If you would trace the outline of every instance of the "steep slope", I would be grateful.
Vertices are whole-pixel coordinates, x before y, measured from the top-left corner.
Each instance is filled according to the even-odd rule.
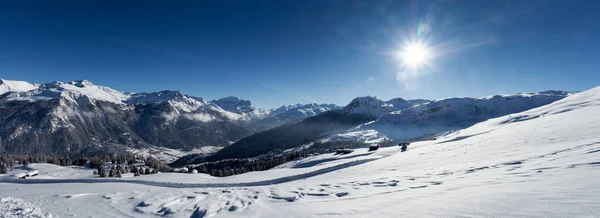
[[[130,106],[102,101],[94,101],[86,97],[78,98],[74,101],[68,97],[33,101],[6,99],[0,99],[0,131],[1,145],[0,150],[11,153],[33,153],[88,154],[102,152],[109,152],[115,149],[120,150],[123,145],[133,147],[143,147],[147,144],[140,138],[135,135],[129,127],[138,117]]]
[[[213,161],[231,158],[243,158],[252,157],[272,151],[283,150],[307,144],[327,135],[340,131],[346,130],[360,124],[373,120],[373,117],[353,115],[346,115],[337,110],[333,110],[303,120],[298,122],[294,122],[282,125],[272,129],[257,133],[242,139],[231,145],[221,150],[214,155],[207,158],[205,161]]]
[[[240,119],[240,115],[226,111],[214,105],[200,99],[189,97],[179,92],[171,91],[161,91],[163,92],[137,94],[133,95],[128,101],[130,103],[135,103],[135,112],[141,116],[132,126],[133,130],[146,141],[151,144],[169,148],[185,149],[188,150],[205,146],[225,146],[236,140],[245,136],[249,135],[251,130],[238,123],[237,120]]]
[[[362,125],[346,133],[335,136],[334,139],[353,139],[366,137],[371,139],[376,138],[407,139],[429,135],[433,135],[447,131],[461,129],[482,121],[492,118],[527,110],[551,103],[561,99],[569,95],[569,92],[557,91],[548,91],[537,93],[525,93],[513,95],[498,95],[482,98],[455,98],[438,100],[381,115],[376,121]]]

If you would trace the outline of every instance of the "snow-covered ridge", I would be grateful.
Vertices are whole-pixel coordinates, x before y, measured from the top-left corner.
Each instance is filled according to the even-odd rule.
[[[0,95],[1,95],[8,92],[23,92],[32,90],[37,88],[40,85],[32,84],[27,82],[21,81],[16,81],[1,79],[0,77]]]
[[[201,98],[194,98],[186,95],[178,91],[163,90],[163,91],[146,93],[137,93],[131,94],[125,102],[129,104],[154,104],[167,103],[171,105],[178,110],[185,112],[192,112],[196,110],[201,107],[207,106],[209,104]]]
[[[401,98],[395,98],[388,101],[383,101],[373,96],[367,96],[365,97],[358,97],[354,99],[346,106],[341,110],[344,112],[350,114],[360,114],[372,116],[377,117],[391,112],[400,110],[412,107],[416,105],[424,104],[430,101],[428,100],[419,99],[413,100],[405,100]]]
[[[316,115],[327,111],[334,110],[339,108],[339,106],[332,104],[325,104],[309,103],[311,104],[306,104],[284,105],[276,109],[272,109],[269,113],[269,117],[299,117],[303,116],[304,117],[308,117]]]
[[[436,134],[452,130],[461,129],[485,120],[513,113],[521,112],[557,101],[572,94],[572,92],[556,91],[546,91],[537,93],[522,93],[511,95],[497,95],[480,98],[453,98],[437,100],[412,106],[404,104],[402,101],[394,100],[407,108],[396,110],[386,102],[379,101],[373,98],[364,98],[356,99],[344,109],[347,111],[367,113],[373,115],[380,114],[377,120],[372,122],[361,125],[345,133],[335,135],[330,139],[364,139],[375,142],[382,139],[407,139]],[[391,112],[384,113],[386,109]]]
[[[129,97],[123,93],[104,86],[97,86],[86,80],[75,80],[77,81],[65,82],[55,81],[50,83],[42,84],[32,89],[13,90],[8,97],[9,100],[32,101],[55,99],[62,99],[79,103],[93,103],[96,101],[103,101],[118,104],[122,104]]]

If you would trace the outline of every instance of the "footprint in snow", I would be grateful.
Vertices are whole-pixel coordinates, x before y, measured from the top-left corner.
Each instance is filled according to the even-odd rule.
[[[347,195],[350,193],[346,192],[342,192],[334,194],[338,197],[342,197]]]
[[[440,185],[444,183],[441,181],[431,181],[430,183],[433,185]]]

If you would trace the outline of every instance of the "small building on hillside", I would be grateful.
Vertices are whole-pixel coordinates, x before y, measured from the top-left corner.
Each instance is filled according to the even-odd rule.
[[[20,179],[26,179],[28,177],[34,177],[38,175],[39,175],[39,171],[35,170],[31,171],[30,171],[26,173],[22,173],[15,175],[15,178]]]
[[[39,173],[39,171],[35,170],[33,171],[31,171],[25,174],[27,174],[27,177],[33,177],[38,175]]]
[[[353,150],[351,149],[337,149],[336,152],[336,154],[348,154],[353,152]]]
[[[16,175],[15,174],[15,178],[20,179],[25,179],[27,177],[27,173],[21,173]]]
[[[380,146],[377,144],[371,144],[369,147],[369,151],[373,151],[378,150]]]

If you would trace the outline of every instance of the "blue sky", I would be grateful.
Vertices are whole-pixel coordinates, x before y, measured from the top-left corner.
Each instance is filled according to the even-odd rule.
[[[450,97],[477,97],[503,93],[532,92],[552,89],[569,90],[584,90],[600,85],[600,15],[599,1],[488,1],[484,0],[398,1],[305,0],[257,1],[126,1],[35,1],[1,1],[0,6],[0,78],[40,83],[58,80],[65,81],[84,79],[122,91],[180,90],[191,95],[212,99],[232,95],[251,100],[257,107],[274,107],[286,104],[318,102],[345,105],[354,97],[373,95],[385,100],[396,97],[436,99]],[[411,40],[424,41],[430,48],[432,56],[427,65],[417,70],[406,69],[396,55]]]

